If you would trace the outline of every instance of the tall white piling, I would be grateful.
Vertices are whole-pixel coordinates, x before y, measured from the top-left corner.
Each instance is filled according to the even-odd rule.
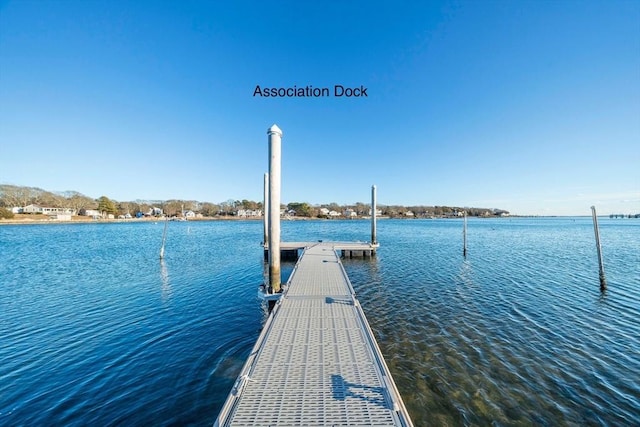
[[[371,244],[373,245],[377,244],[376,215],[377,203],[376,196],[377,198],[376,189],[377,191],[376,185],[372,185],[371,190]]]
[[[463,233],[463,257],[465,257],[466,259],[467,253],[467,213],[465,210],[464,214]]]
[[[268,241],[269,253],[268,257],[269,265],[269,280],[271,292],[276,293],[280,292],[281,287],[280,250],[280,212],[281,170],[281,143],[282,131],[275,124],[268,129],[269,153],[269,192],[268,197],[269,201],[268,236]]]
[[[263,244],[267,245],[268,241],[268,236],[269,200],[269,174],[265,172],[264,177],[264,184],[263,193],[264,191],[263,200]]]
[[[597,218],[596,210],[595,206],[591,206],[595,237],[599,264],[599,270],[600,290],[602,291],[606,290],[607,285],[606,280],[604,269],[602,252],[600,240],[599,230]]]
[[[168,219],[169,218],[165,217],[165,222],[164,227],[162,240],[162,244],[160,250],[160,256],[159,254],[160,259],[164,259],[165,251],[165,247],[166,237],[167,231]]]

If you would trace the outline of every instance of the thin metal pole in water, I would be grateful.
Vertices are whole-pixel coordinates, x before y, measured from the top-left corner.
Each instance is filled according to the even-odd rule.
[[[463,255],[466,259],[467,253],[467,214],[465,210],[464,214],[463,233]]]
[[[602,252],[600,240],[599,230],[597,218],[596,210],[595,206],[591,206],[595,237],[599,264],[599,268],[600,290],[602,291],[606,290],[607,285],[606,280],[604,269]]]
[[[166,236],[167,232],[168,219],[165,216],[165,223],[163,233],[162,243],[160,251],[160,259],[164,259],[165,249]]]
[[[376,217],[376,207],[377,203],[376,198],[377,197],[376,190],[377,190],[376,185],[372,185],[371,190],[371,241],[372,245],[377,244],[377,240]]]
[[[266,245],[268,242],[268,222],[269,214],[268,216],[269,210],[269,174],[265,172],[264,177],[264,187],[263,192],[264,190],[263,203],[263,243]]]
[[[281,180],[281,142],[282,132],[275,123],[268,131],[269,151],[269,195],[268,242],[269,252],[268,256],[269,264],[269,280],[271,292],[276,293],[280,292],[281,287],[280,252],[280,202]]]

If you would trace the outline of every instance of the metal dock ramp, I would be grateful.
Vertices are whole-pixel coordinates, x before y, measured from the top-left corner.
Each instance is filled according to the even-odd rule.
[[[260,335],[214,425],[224,426],[412,426],[412,423],[338,256],[339,243],[309,243],[295,267],[282,296],[268,318]],[[372,248],[370,244],[362,244],[362,249]]]

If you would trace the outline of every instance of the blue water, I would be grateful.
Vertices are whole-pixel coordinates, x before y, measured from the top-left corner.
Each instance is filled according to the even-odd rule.
[[[468,258],[462,258],[462,220],[381,220],[378,224],[379,253],[373,260],[345,260],[345,266],[406,404],[416,425],[638,425],[640,421],[640,220],[600,219],[600,227],[608,288],[603,295],[599,289],[597,258],[591,218],[510,219],[469,219]],[[165,261],[158,260],[163,223],[140,223],[0,226],[0,425],[212,425],[267,316],[256,291],[264,276],[261,221],[169,223]],[[368,240],[368,221],[284,221],[282,240]],[[293,265],[282,268],[286,276]]]

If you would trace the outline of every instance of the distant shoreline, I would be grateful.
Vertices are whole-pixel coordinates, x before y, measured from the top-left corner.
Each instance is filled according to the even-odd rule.
[[[26,218],[12,219],[0,219],[0,225],[30,225],[69,224],[93,224],[122,223],[136,223],[159,222],[164,222],[165,218],[148,217],[125,219],[94,219],[89,217],[77,216],[73,216],[71,220],[59,220],[47,218],[35,219]],[[188,222],[217,221],[235,221],[242,220],[253,221],[262,220],[262,218],[242,218],[230,216],[224,216],[220,217],[194,218],[188,220]],[[175,222],[173,219],[167,219],[171,222]]]
[[[44,225],[67,224],[102,224],[125,223],[135,223],[164,222],[165,218],[157,218],[153,217],[124,219],[94,219],[87,217],[75,216],[70,220],[58,220],[46,218],[38,219],[23,218],[17,219],[0,219],[0,226],[5,225]],[[228,221],[262,221],[263,217],[254,217],[250,218],[231,216],[222,216],[220,217],[192,218],[186,221],[176,221],[169,218],[168,222],[205,222]],[[586,218],[591,217],[588,215],[571,215],[567,216],[555,215],[544,216],[530,215],[518,216],[514,215],[507,217],[469,217],[487,220],[534,218],[542,219],[547,218]],[[312,221],[316,220],[323,221],[370,221],[370,217],[328,219],[324,218],[292,217],[288,218],[282,218],[282,221]],[[459,220],[463,217],[447,217],[423,218],[407,218],[401,217],[391,218],[387,216],[377,217],[378,220],[396,219],[409,221],[416,220],[429,220],[444,219]],[[608,217],[608,215],[604,215],[601,217]]]

